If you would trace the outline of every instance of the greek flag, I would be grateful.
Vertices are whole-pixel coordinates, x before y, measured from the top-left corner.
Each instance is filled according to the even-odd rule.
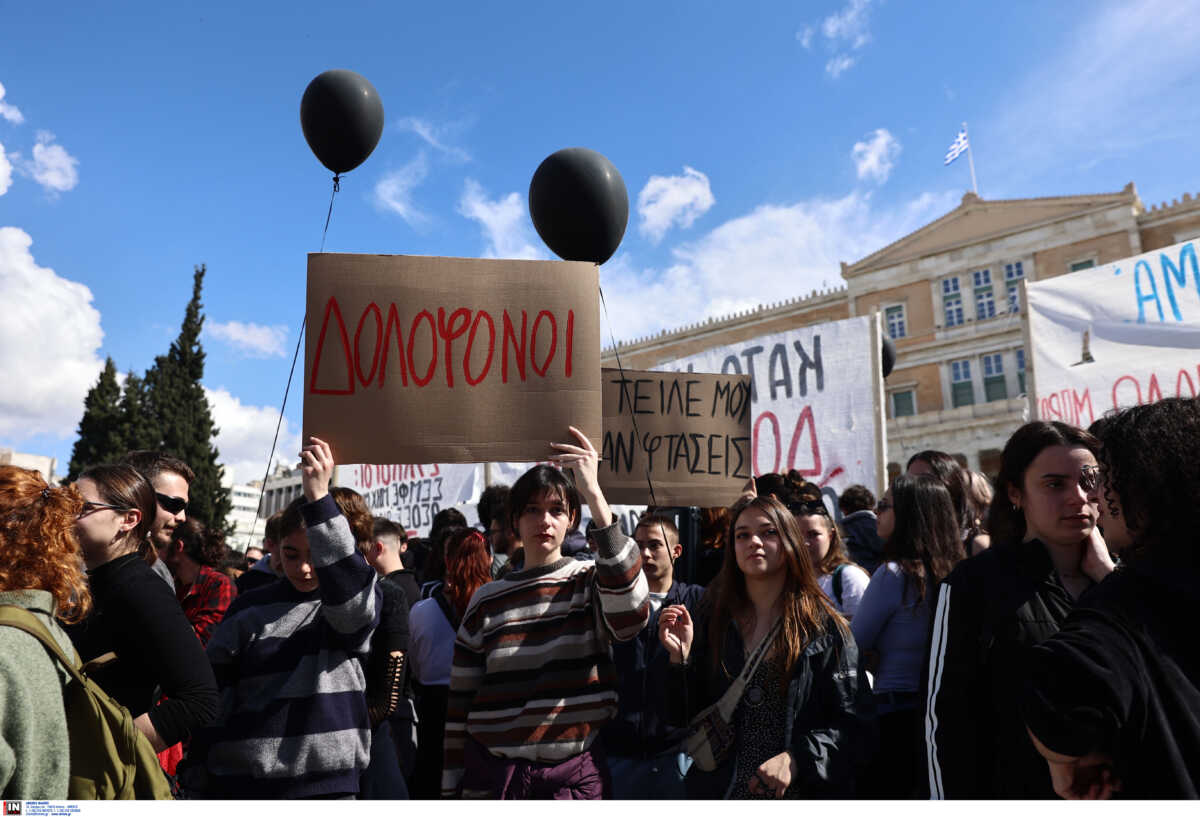
[[[958,134],[956,138],[948,150],[945,157],[944,165],[948,165],[954,161],[959,155],[968,149],[969,145],[966,128],[964,127]]]

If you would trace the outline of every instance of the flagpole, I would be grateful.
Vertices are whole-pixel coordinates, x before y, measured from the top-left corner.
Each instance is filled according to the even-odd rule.
[[[978,196],[978,192],[971,148],[969,138],[969,134],[967,134],[967,150],[972,182],[973,190],[976,196]],[[963,122],[963,129],[965,135],[967,132],[967,123]]]

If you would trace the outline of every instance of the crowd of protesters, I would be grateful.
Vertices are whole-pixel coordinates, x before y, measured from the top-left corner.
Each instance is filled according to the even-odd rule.
[[[1055,422],[1027,422],[1008,439],[994,482],[933,449],[915,454],[877,500],[866,486],[849,486],[831,508],[822,489],[795,472],[763,475],[729,508],[701,508],[687,543],[674,510],[651,508],[625,533],[599,487],[597,451],[578,429],[511,486],[490,486],[479,500],[477,529],[456,509],[442,510],[423,540],[371,512],[357,492],[331,485],[335,451],[314,436],[301,452],[302,495],[268,520],[262,547],[235,554],[215,529],[187,516],[191,469],[172,455],[144,451],[86,469],[70,486],[48,486],[37,472],[0,465],[0,608],[25,610],[128,713],[178,797],[202,799],[468,799],[1195,798],[1200,792],[1200,644],[1186,624],[1200,599],[1200,553],[1194,522],[1200,503],[1200,399],[1169,399],[1108,414],[1087,430]],[[70,678],[38,641],[15,627],[0,626],[0,792],[5,799],[65,799],[73,770],[62,691]]]

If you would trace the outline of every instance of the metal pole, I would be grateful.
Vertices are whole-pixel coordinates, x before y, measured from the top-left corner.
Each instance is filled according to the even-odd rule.
[[[967,150],[973,189],[974,193],[978,196],[978,190],[976,180],[976,176],[974,167],[971,147],[970,145],[969,134],[967,134]],[[967,133],[967,123],[963,122],[963,127],[964,133]]]

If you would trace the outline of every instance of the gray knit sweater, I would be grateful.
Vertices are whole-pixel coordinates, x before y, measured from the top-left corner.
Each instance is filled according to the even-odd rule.
[[[0,626],[0,793],[5,800],[59,800],[67,798],[69,775],[69,748],[66,719],[61,692],[67,674],[33,636],[12,627]],[[55,604],[50,593],[42,590],[0,591],[0,604],[17,606],[32,612],[50,632],[68,656],[76,655],[71,641],[54,618]]]

